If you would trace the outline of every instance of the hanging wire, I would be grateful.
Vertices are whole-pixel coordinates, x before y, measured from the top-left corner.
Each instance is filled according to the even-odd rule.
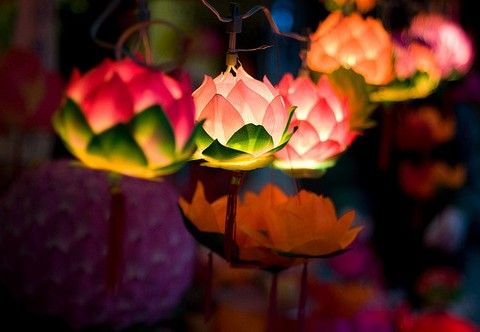
[[[267,7],[258,5],[241,15],[239,15],[239,19],[244,20],[251,17],[257,13],[262,12],[267,20],[271,29],[273,33],[280,36],[290,38],[302,42],[308,42],[308,37],[296,33],[286,32],[281,32],[278,27],[273,18],[270,11]],[[210,4],[207,0],[201,0],[204,5],[215,15],[220,22],[227,23],[233,23],[235,19],[234,17],[224,17],[216,10],[214,6]],[[239,52],[244,52],[260,50],[266,49],[273,46],[271,45],[263,45],[258,47],[250,49],[234,49],[234,51]]]
[[[138,14],[139,22],[127,28],[120,36],[117,42],[113,43],[102,40],[98,37],[99,31],[106,21],[120,5],[121,0],[112,0],[91,26],[90,33],[92,40],[101,47],[108,49],[114,50],[117,59],[126,56],[139,65],[156,70],[170,71],[180,66],[186,59],[187,50],[190,43],[184,32],[173,24],[167,21],[159,19],[151,19],[147,0],[137,0],[138,8]],[[171,29],[182,42],[178,44],[178,58],[174,61],[170,61],[165,63],[157,64],[152,63],[151,46],[147,28],[153,25],[160,25]],[[141,58],[137,52],[133,52],[124,45],[134,33],[139,33],[141,42],[145,51],[145,59]]]
[[[106,8],[94,22],[91,27],[90,31],[90,35],[92,39],[95,43],[101,47],[109,49],[115,49],[115,44],[101,40],[98,36],[98,33],[101,27],[109,16],[111,16],[113,12],[117,9],[121,1],[122,0],[112,0]]]

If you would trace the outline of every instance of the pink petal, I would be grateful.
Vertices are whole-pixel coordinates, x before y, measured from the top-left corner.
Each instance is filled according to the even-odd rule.
[[[194,125],[194,112],[195,108],[194,104],[193,99],[190,95],[186,95],[180,99],[173,102],[169,107],[165,108],[165,112],[166,112],[169,119],[172,127],[174,131],[176,142],[176,146],[177,150],[182,149],[189,138],[192,132]]]
[[[325,99],[321,98],[318,101],[315,107],[313,108],[308,117],[307,120],[313,127],[315,127],[321,140],[323,141],[327,140],[330,136],[332,131],[336,125],[336,120],[335,115],[332,110],[329,106]]]
[[[258,94],[264,98],[267,102],[271,102],[273,98],[277,96],[278,92],[271,84],[265,76],[264,78],[264,82],[258,80],[249,75],[241,66],[237,71],[236,81],[243,81],[246,85],[250,89]]]
[[[245,82],[241,80],[237,82],[237,83],[227,96],[228,101],[237,109],[239,114],[242,116],[244,123],[261,124],[267,108],[268,104],[267,100],[260,95],[255,91],[251,90],[245,83]]]
[[[302,156],[299,155],[292,146],[291,146],[289,142],[285,147],[276,153],[275,156],[278,159],[292,162],[296,161],[303,160]]]
[[[192,95],[194,99],[195,105],[196,115],[196,119],[198,119],[200,114],[206,106],[212,99],[216,93],[216,88],[215,84],[213,80],[210,76],[205,75],[202,85],[198,89],[194,91]]]
[[[206,119],[203,127],[207,133],[214,139],[218,139],[224,145],[232,135],[245,124],[242,118],[235,108],[231,105],[229,101],[217,93],[210,101],[199,115],[198,120]]]
[[[318,88],[318,94],[327,101],[328,104],[334,113],[337,121],[341,121],[346,118],[349,114],[348,103],[348,98],[344,97],[340,98],[335,92],[329,81],[327,76],[323,75],[320,79],[317,84]]]
[[[289,94],[289,89],[292,85],[294,81],[293,75],[290,73],[286,73],[282,78],[278,84],[277,87],[281,95],[286,96]]]
[[[271,135],[274,142],[274,145],[278,145],[280,141],[287,124],[289,114],[281,96],[279,94],[267,107],[263,118],[261,123],[269,134]]]
[[[318,95],[318,89],[315,85],[309,78],[305,77],[300,77],[290,86],[290,90],[288,94],[288,99],[291,104],[298,107],[295,111],[295,116],[297,119],[304,120],[306,119],[310,111],[315,105],[317,103]]]
[[[80,77],[78,70],[74,70],[71,80],[67,88],[67,96],[68,96],[78,103],[80,103],[100,85],[104,82],[110,78],[106,79],[107,74],[113,70],[113,64],[111,60],[107,59],[98,66],[94,68],[86,73],[83,77]]]
[[[328,140],[324,142],[319,142],[313,146],[310,150],[305,153],[302,157],[305,160],[313,160],[319,162],[327,160],[335,156],[343,151],[339,143],[333,140]]]
[[[133,102],[127,87],[117,74],[114,74],[110,80],[101,85],[87,96],[81,105],[87,119],[92,128],[96,132],[100,132],[121,122],[127,122],[134,115],[133,106]]]
[[[128,87],[133,98],[135,112],[140,112],[151,106],[157,104],[161,106],[165,109],[169,107],[174,102],[174,98],[170,92],[169,88],[166,84],[164,78],[164,74],[160,72],[146,71],[134,77],[128,85]]]
[[[145,72],[152,71],[135,63],[134,61],[127,57],[121,60],[112,63],[112,69],[110,73],[113,76],[113,72],[117,73],[124,82],[128,83],[137,76]],[[109,77],[106,78],[109,79]]]
[[[298,126],[298,129],[289,141],[288,145],[292,147],[301,155],[302,155],[312,148],[316,144],[320,141],[317,131],[309,122],[305,121],[297,120],[292,123],[292,125]]]

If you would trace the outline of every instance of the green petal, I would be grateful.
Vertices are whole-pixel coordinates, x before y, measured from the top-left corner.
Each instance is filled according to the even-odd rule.
[[[274,144],[272,137],[268,133],[264,127],[260,125],[255,125],[250,123],[245,125],[235,132],[228,141],[226,145],[231,148],[253,154],[257,152],[263,152],[273,148]]]
[[[193,153],[196,148],[203,149],[210,145],[213,141],[208,135],[203,128],[203,123],[204,125],[205,120],[201,120],[195,124],[195,126],[190,137],[181,151],[188,154]],[[208,140],[206,139],[204,135],[208,136]]]
[[[329,80],[332,84],[337,94],[347,97],[352,117],[350,121],[353,130],[360,129],[364,129],[372,125],[368,118],[375,108],[370,102],[370,98],[367,85],[363,77],[350,69],[341,68],[328,75]]]
[[[118,167],[143,166],[147,166],[148,162],[144,154],[139,146],[132,137],[126,125],[124,124],[119,124],[109,129],[93,137],[93,138],[88,146],[87,151],[93,156],[99,157],[108,161],[114,164]]]
[[[284,137],[288,135],[288,129],[289,131],[291,121],[293,117],[295,111],[297,107],[295,106],[291,106],[289,110],[289,115],[285,129],[282,135],[282,142],[284,139]],[[296,131],[295,129],[294,131]]]
[[[170,159],[175,156],[175,138],[173,130],[169,121],[161,107],[157,105],[150,107],[139,113],[130,121],[130,126],[132,134],[135,140],[143,149],[151,161]]]
[[[270,150],[269,153],[274,153],[279,151],[285,147],[291,138],[295,133],[298,129],[298,127],[295,127],[292,131],[292,132],[282,136],[282,140],[281,140],[279,145],[276,147]]]
[[[221,144],[218,140],[214,140],[209,147],[208,147],[201,153],[205,156],[216,160],[223,161],[227,161],[235,158],[244,156],[248,156],[248,154],[244,152],[225,146]]]
[[[195,138],[195,143],[196,143],[199,150],[204,150],[213,142],[213,138],[210,137],[207,133],[203,127],[203,122],[204,124],[205,120],[202,120],[202,126],[198,129],[198,133]]]
[[[82,112],[74,101],[70,99],[67,99],[64,105],[56,113],[53,119],[53,124],[54,128],[68,147],[73,152],[86,149],[89,142],[94,134]]]

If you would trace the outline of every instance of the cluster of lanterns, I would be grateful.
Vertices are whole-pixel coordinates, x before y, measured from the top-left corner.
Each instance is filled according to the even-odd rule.
[[[87,166],[129,176],[151,179],[174,173],[190,160],[204,160],[202,165],[234,171],[232,185],[240,186],[242,173],[270,165],[296,177],[318,176],[334,165],[336,160],[369,125],[368,115],[378,102],[392,102],[424,97],[432,92],[441,80],[467,72],[472,62],[472,45],[464,32],[453,23],[439,16],[421,15],[414,19],[411,26],[395,41],[379,20],[354,12],[348,15],[341,11],[335,11],[328,16],[311,36],[305,60],[308,69],[317,75],[302,74],[296,77],[287,72],[276,87],[265,76],[262,81],[250,76],[239,63],[214,78],[206,75],[200,87],[192,92],[188,78],[183,73],[176,77],[142,66],[127,58],[115,61],[107,60],[84,75],[74,72],[63,104],[54,117],[54,127],[71,153]],[[329,199],[303,190],[290,197],[279,188],[270,184],[257,193],[246,193],[241,201],[236,190],[210,203],[206,198],[204,186],[199,183],[191,201],[180,199],[180,206],[186,219],[187,227],[200,242],[235,264],[242,263],[270,270],[283,269],[311,258],[342,253],[354,240],[362,228],[354,225],[354,212],[348,212],[338,218],[333,204]],[[357,7],[367,10],[372,7],[368,1],[358,1]],[[234,255],[225,252],[227,241],[232,241]],[[336,6],[342,6],[340,1],[331,1]]]
[[[317,176],[332,165],[362,131],[362,125],[358,125],[359,114],[368,112],[369,106],[356,104],[355,95],[370,90],[369,102],[396,101],[424,96],[431,93],[441,79],[468,70],[472,60],[471,42],[457,25],[437,15],[420,15],[413,20],[411,27],[404,32],[400,41],[395,41],[378,20],[355,12],[348,15],[341,11],[333,11],[310,37],[310,47],[305,58],[308,69],[322,74],[315,83],[308,74],[297,76],[287,73],[276,87],[265,77],[262,82],[252,77],[238,64],[215,78],[206,76],[200,87],[192,93],[188,78],[182,74],[177,78],[142,66],[127,58],[115,61],[107,60],[82,76],[75,71],[66,92],[66,99],[54,119],[54,127],[70,151],[87,166],[135,177],[153,178],[177,172],[188,160],[201,159],[206,166],[242,172],[271,165],[297,177]],[[262,203],[263,190],[258,197],[251,193],[238,208],[239,219],[238,246],[267,249],[276,256],[281,252],[297,253],[306,256],[320,256],[344,249],[352,242],[359,228],[351,228],[351,214],[338,220],[331,202],[319,196],[300,192],[296,198],[288,198],[276,186],[266,189],[274,198],[271,208]],[[226,198],[212,203],[206,202],[200,184],[191,203],[180,202],[184,213],[197,229],[205,232],[224,233],[225,227],[220,220],[227,207]],[[312,239],[277,246],[275,235],[290,231],[293,224],[300,224]],[[361,77],[360,84],[349,83],[353,94],[335,85],[335,77],[348,72]],[[258,217],[244,222],[241,216],[244,205]],[[284,209],[302,211],[302,214],[284,212],[285,219],[272,215]],[[309,222],[293,221],[289,217],[303,215],[307,210]],[[370,4],[359,2],[359,8],[371,8]],[[361,120],[367,124],[368,119],[365,115]],[[268,237],[260,235],[267,229]],[[330,230],[335,236],[326,235]]]

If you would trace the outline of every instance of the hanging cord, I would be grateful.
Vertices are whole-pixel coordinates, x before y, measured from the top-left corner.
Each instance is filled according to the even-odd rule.
[[[267,20],[273,33],[280,36],[290,38],[302,42],[308,42],[308,37],[295,33],[290,33],[281,32],[275,22],[268,8],[264,6],[255,6],[245,13],[240,15],[238,3],[230,3],[230,17],[224,17],[206,0],[201,0],[204,5],[215,15],[220,22],[227,23],[227,32],[229,35],[229,45],[226,58],[227,71],[233,70],[235,73],[235,69],[239,63],[237,53],[242,52],[249,52],[267,49],[274,45],[266,44],[253,48],[246,49],[236,48],[236,34],[241,33],[243,20],[251,17],[261,11]]]
[[[151,19],[150,13],[147,0],[137,0],[138,8],[138,16],[139,22],[127,28],[120,36],[117,42],[113,43],[102,40],[98,37],[99,30],[104,24],[107,18],[110,17],[120,4],[121,0],[112,0],[109,4],[91,26],[90,33],[92,40],[101,47],[108,49],[114,50],[116,59],[126,56],[139,65],[155,70],[170,71],[181,66],[185,62],[188,49],[190,42],[183,31],[173,24],[167,21],[160,19]],[[177,52],[178,56],[176,60],[158,64],[153,63],[152,59],[150,39],[148,33],[148,26],[157,25],[164,26],[172,30],[182,42],[178,43],[178,48]],[[133,52],[124,46],[125,44],[134,33],[139,33],[145,50],[145,59],[139,56],[137,52]]]

